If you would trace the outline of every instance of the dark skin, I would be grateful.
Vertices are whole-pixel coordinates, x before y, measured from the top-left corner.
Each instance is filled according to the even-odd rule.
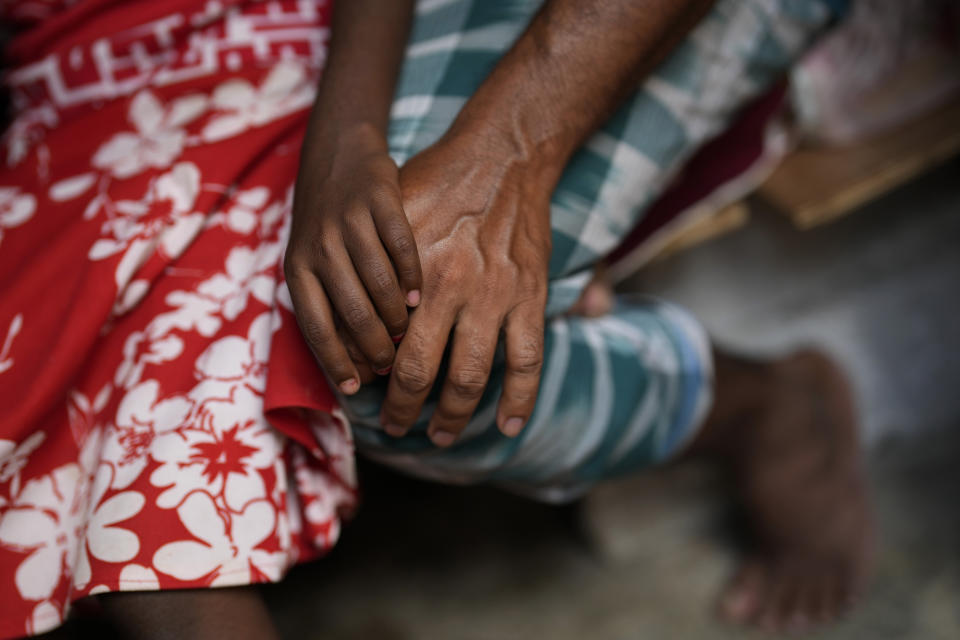
[[[422,276],[416,245],[402,206],[397,167],[387,153],[385,135],[390,105],[412,14],[411,0],[356,0],[337,4],[333,19],[335,37],[303,146],[294,202],[293,226],[285,260],[285,272],[302,332],[327,375],[344,394],[357,392],[362,377],[369,379],[373,372],[387,373],[394,362],[395,344],[407,329],[407,307],[419,304]]]
[[[384,142],[388,112],[413,3],[365,1],[337,5],[330,61],[305,142],[294,210],[294,223],[285,268],[299,324],[322,368],[343,393],[353,394],[370,372],[391,374],[381,419],[387,432],[400,437],[412,426],[437,375],[448,336],[452,342],[450,368],[428,431],[435,444],[449,447],[463,430],[485,389],[499,334],[505,335],[506,374],[497,417],[498,428],[509,437],[519,434],[534,409],[540,377],[550,242],[549,198],[570,156],[711,5],[710,0],[628,0],[588,3],[577,0],[549,1],[461,112],[443,139],[410,160],[397,175]],[[422,291],[418,311],[408,316],[400,303],[411,291]],[[394,354],[390,338],[405,334]]]
[[[100,597],[101,607],[123,637],[132,640],[185,640],[213,638],[229,638],[233,640],[273,640],[279,638],[264,602],[254,587],[244,587],[198,591],[184,590],[177,591],[112,593]]]

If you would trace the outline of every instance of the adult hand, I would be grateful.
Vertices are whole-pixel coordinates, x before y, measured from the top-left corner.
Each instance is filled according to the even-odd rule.
[[[451,445],[469,421],[486,387],[501,330],[505,338],[506,372],[497,417],[498,428],[509,437],[519,434],[532,412],[537,395],[543,356],[544,322],[551,240],[549,202],[555,176],[526,159],[518,158],[478,136],[462,135],[448,137],[411,159],[399,172],[404,206],[419,250],[423,271],[423,301],[411,317],[409,328],[399,347],[380,419],[389,434],[400,436],[413,425],[436,378],[448,340],[452,342],[448,372],[427,431],[435,445]]]
[[[395,355],[395,345],[406,331],[408,320],[407,306],[416,306],[420,301],[421,273],[416,244],[402,207],[397,168],[388,154],[383,135],[369,128],[338,130],[328,139],[306,140],[296,186],[291,234],[283,266],[300,329],[322,368],[343,393],[352,394],[359,389],[361,379],[368,380],[371,369],[382,376],[390,371]]]

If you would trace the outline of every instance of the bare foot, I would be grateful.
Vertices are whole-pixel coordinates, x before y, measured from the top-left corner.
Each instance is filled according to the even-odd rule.
[[[836,619],[847,611],[865,586],[873,555],[874,534],[863,481],[852,396],[844,375],[830,359],[815,351],[804,351],[771,364],[750,362],[721,354],[717,355],[717,404],[696,446],[719,457],[732,471],[754,537],[752,549],[718,603],[720,615],[730,622],[755,625],[769,631],[803,631]]]

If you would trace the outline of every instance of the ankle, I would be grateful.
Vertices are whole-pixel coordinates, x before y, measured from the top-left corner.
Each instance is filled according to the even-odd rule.
[[[714,403],[700,432],[691,447],[691,453],[713,456],[728,456],[739,452],[748,434],[744,432],[766,405],[770,397],[775,383],[776,367],[772,361],[756,360],[735,356],[727,352],[714,349]]]

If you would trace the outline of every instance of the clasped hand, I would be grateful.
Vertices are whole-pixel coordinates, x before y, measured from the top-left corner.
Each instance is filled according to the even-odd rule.
[[[449,341],[449,367],[427,432],[435,444],[449,447],[467,425],[487,385],[499,337],[505,337],[506,370],[496,419],[499,430],[511,437],[521,432],[534,408],[541,372],[550,239],[549,199],[552,186],[530,162],[496,150],[482,139],[466,135],[448,136],[414,157],[398,172],[377,134],[351,135],[304,153],[295,196],[292,232],[285,260],[285,271],[299,325],[307,342],[327,376],[347,395],[355,393],[362,380],[389,374],[388,390],[381,412],[381,422],[389,434],[400,437],[414,424],[436,379]]]

